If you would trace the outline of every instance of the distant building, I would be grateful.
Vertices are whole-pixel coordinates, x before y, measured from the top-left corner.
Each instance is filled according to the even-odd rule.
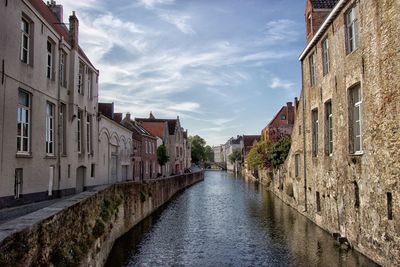
[[[274,142],[278,140],[283,137],[291,135],[293,129],[294,119],[294,112],[295,110],[292,104],[292,102],[288,102],[287,105],[282,107],[279,111],[274,117],[262,131],[261,138],[262,136],[262,141],[269,142]],[[297,99],[295,99],[295,105],[297,105]]]
[[[241,157],[235,162],[231,162],[230,159],[231,154],[235,151],[239,151],[240,155],[241,155],[243,147],[243,136],[238,135],[237,138],[230,138],[224,145],[224,149],[223,149],[225,153],[224,157],[226,161],[226,168],[228,171],[235,172],[239,172],[240,170],[241,161]]]
[[[224,161],[223,154],[223,150],[222,145],[217,145],[219,146],[214,146],[212,147],[214,155],[214,162],[217,163],[223,163]]]
[[[261,135],[243,135],[243,139],[242,158],[242,163],[244,163],[248,154],[253,146],[254,145],[261,140]]]

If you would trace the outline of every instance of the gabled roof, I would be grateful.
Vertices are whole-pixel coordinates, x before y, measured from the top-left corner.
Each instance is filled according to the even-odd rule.
[[[339,0],[310,0],[311,4],[312,4],[313,8],[318,9],[332,9],[336,4]]]
[[[143,118],[135,118],[135,120],[143,123],[150,122],[167,122],[168,126],[168,130],[170,135],[175,135],[175,129],[176,127],[177,119],[161,119]]]
[[[142,126],[149,132],[153,135],[158,137],[162,139],[164,138],[164,131],[166,126],[166,122],[142,122]]]

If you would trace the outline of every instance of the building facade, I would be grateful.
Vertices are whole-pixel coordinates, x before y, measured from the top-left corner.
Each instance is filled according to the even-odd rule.
[[[91,185],[90,174],[91,165],[96,163],[98,154],[97,143],[97,115],[98,71],[91,63],[79,46],[79,22],[74,13],[69,18],[69,30],[63,23],[62,7],[57,5],[53,1],[47,5],[41,0],[22,0],[18,1],[7,1],[0,10],[0,58],[1,62],[0,101],[0,146],[0,208],[79,192]]]
[[[295,108],[293,106],[292,102],[288,102],[286,106],[284,106],[278,111],[274,117],[262,131],[261,134],[261,140],[265,142],[274,142],[280,139],[280,138],[290,136],[292,133],[294,121],[295,112]],[[295,102],[295,106],[299,103],[296,97]]]
[[[319,24],[310,26],[309,18],[315,16],[314,8],[318,1],[307,1],[306,14],[307,28],[314,29],[306,47],[300,57],[303,76],[303,87],[292,135],[292,147],[283,169],[274,180],[274,190],[279,196],[321,227],[347,241],[357,249],[380,264],[386,266],[400,266],[400,186],[399,181],[400,160],[400,92],[399,88],[400,78],[400,24],[400,1],[378,1],[370,0],[350,1],[346,0],[332,1],[327,16]],[[277,179],[284,181],[282,189],[278,184]]]

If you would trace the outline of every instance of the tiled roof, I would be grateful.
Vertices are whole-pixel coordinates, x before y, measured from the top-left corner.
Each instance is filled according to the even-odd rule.
[[[149,132],[153,135],[162,138],[164,138],[164,134],[165,122],[142,122],[143,127]]]
[[[69,39],[69,32],[63,22],[60,22],[58,19],[51,10],[43,1],[44,0],[29,0],[29,1],[33,6],[40,14],[53,28],[57,33],[63,36],[65,42],[66,42],[70,44]],[[89,59],[81,48],[79,47],[78,51],[81,56],[95,69],[95,68]]]
[[[336,4],[339,0],[311,0],[311,5],[312,3],[313,8],[320,9],[332,9]]]
[[[143,123],[148,122],[167,122],[168,124],[168,128],[170,136],[175,134],[175,130],[177,121],[177,119],[161,119],[143,118],[135,118],[135,120]]]

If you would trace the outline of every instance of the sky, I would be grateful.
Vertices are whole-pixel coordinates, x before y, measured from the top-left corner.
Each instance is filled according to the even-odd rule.
[[[183,128],[188,129],[189,135],[201,135],[211,146],[225,143],[229,138],[244,134],[250,135],[259,134],[281,107],[301,93],[301,70],[298,58],[305,46],[304,8],[305,0],[105,0],[57,0],[64,8],[64,21],[68,23],[68,18],[74,9],[79,20],[79,43],[99,72],[99,102],[114,102],[115,112],[130,112],[132,117],[149,117],[150,110],[156,118],[175,118],[179,116]]]

